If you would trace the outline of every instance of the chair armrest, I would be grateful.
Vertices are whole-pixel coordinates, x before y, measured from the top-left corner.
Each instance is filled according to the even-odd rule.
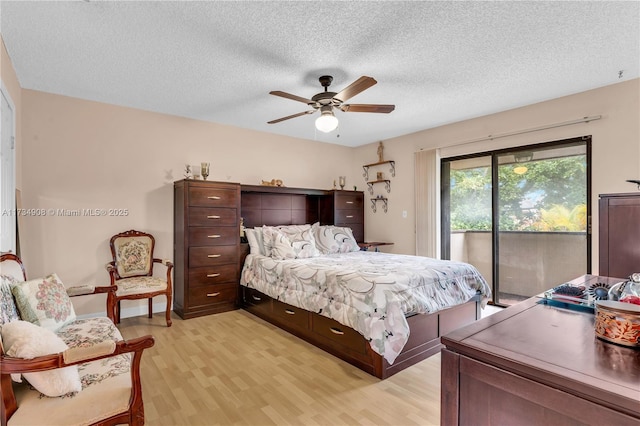
[[[68,296],[71,297],[83,295],[95,294],[95,286],[90,285],[85,285],[69,287],[66,290]]]
[[[100,342],[93,345],[80,347],[70,348],[62,353],[65,364],[68,364],[76,362],[85,362],[89,359],[100,356],[112,354],[116,348],[116,341],[112,340],[105,340],[107,341]]]
[[[117,289],[117,285],[107,286],[101,286],[97,287],[89,285],[84,285],[80,286],[75,286],[67,288],[67,293],[69,297],[72,297],[86,295],[106,293],[113,292],[115,293]]]
[[[112,344],[105,342],[90,347],[70,349],[64,352],[27,359],[16,358],[3,355],[0,356],[0,375],[34,372],[51,370],[111,357],[132,352],[141,354],[144,349],[154,346],[154,338],[150,335],[146,335],[138,338],[127,340],[119,341]]]
[[[160,263],[166,266],[167,270],[166,274],[168,286],[169,286],[168,291],[171,292],[171,278],[172,270],[174,265],[173,264],[170,260],[166,259],[161,259],[155,258],[154,257],[153,262],[158,263]]]
[[[94,293],[92,294],[109,293],[115,293],[117,290],[117,285],[112,285],[108,286],[103,286],[95,287],[94,289]]]
[[[154,257],[153,262],[158,263],[160,263],[169,268],[171,268],[173,267],[173,263],[168,259],[163,259],[155,258]]]
[[[117,289],[117,285],[103,286],[96,287],[89,285],[84,285],[80,286],[76,286],[70,287],[66,289],[67,295],[70,297],[75,297],[79,296],[99,294],[103,293],[107,293],[107,317],[113,322],[115,322],[115,315],[113,306],[114,306],[113,300],[115,297]]]

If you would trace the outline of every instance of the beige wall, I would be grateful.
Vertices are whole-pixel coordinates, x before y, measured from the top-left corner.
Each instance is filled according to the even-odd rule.
[[[221,125],[23,89],[23,180],[24,204],[26,208],[44,209],[46,216],[25,218],[23,234],[25,242],[24,257],[32,277],[55,271],[67,285],[86,282],[101,284],[108,283],[108,276],[103,266],[110,258],[108,239],[115,233],[131,229],[151,232],[157,239],[156,257],[173,258],[173,181],[182,179],[184,164],[198,164],[203,161],[211,162],[211,179],[258,185],[262,179],[281,178],[288,187],[331,188],[334,179],[345,174],[349,182],[356,179],[349,171],[353,163],[353,150],[342,146],[300,140]],[[128,209],[128,216],[84,217],[65,217],[50,209]],[[104,304],[87,299],[74,303],[81,314],[104,309]],[[122,314],[127,316],[127,306],[137,306],[135,302],[128,302]]]
[[[439,148],[443,158],[459,155],[588,135],[593,135],[592,196],[594,232],[593,239],[593,273],[597,272],[598,266],[597,205],[599,193],[635,192],[636,187],[624,180],[640,178],[640,78],[593,90],[500,113],[435,128],[385,141],[385,159],[396,161],[396,177],[392,179],[388,213],[365,211],[365,234],[367,239],[396,242],[389,251],[415,255],[415,212],[413,171],[413,155],[417,150]],[[557,123],[594,115],[602,115],[602,119],[588,123],[562,127],[472,144],[456,145],[469,140]],[[359,165],[376,161],[376,143],[355,148],[355,160]],[[406,220],[402,218],[402,210],[409,212]]]

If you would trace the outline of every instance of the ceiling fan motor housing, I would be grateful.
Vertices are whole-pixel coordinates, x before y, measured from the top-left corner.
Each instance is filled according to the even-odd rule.
[[[308,104],[316,109],[323,106],[328,105],[339,106],[342,102],[333,97],[338,93],[334,92],[326,92],[322,92],[315,95],[310,99],[314,102]]]

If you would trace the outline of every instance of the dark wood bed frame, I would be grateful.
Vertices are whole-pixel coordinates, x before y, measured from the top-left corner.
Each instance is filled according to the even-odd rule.
[[[466,303],[428,315],[413,315],[406,317],[410,327],[409,341],[391,366],[381,355],[373,351],[364,337],[354,330],[331,319],[315,313],[283,303],[251,288],[240,286],[239,300],[242,308],[255,315],[326,351],[376,377],[384,379],[439,352],[441,348],[440,336],[472,322],[480,318],[480,295]],[[319,220],[319,206],[322,197],[329,196],[328,191],[308,189],[251,186],[242,185],[241,189],[242,193],[242,216],[246,228],[265,225],[283,225],[313,223]],[[240,266],[249,252],[249,244],[241,244]]]

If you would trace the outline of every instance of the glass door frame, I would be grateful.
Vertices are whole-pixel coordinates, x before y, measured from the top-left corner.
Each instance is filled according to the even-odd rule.
[[[491,181],[492,211],[491,215],[492,249],[491,257],[492,267],[492,299],[490,303],[499,306],[508,306],[503,304],[495,303],[495,298],[498,293],[499,281],[499,239],[500,235],[499,228],[499,174],[498,170],[499,156],[519,151],[533,151],[546,150],[566,146],[584,144],[587,168],[586,173],[586,205],[587,209],[586,250],[586,258],[587,274],[591,274],[592,268],[592,144],[592,135],[526,145],[445,158],[440,158],[441,180],[441,259],[451,259],[451,238],[450,201],[450,162],[481,157],[491,157]]]

